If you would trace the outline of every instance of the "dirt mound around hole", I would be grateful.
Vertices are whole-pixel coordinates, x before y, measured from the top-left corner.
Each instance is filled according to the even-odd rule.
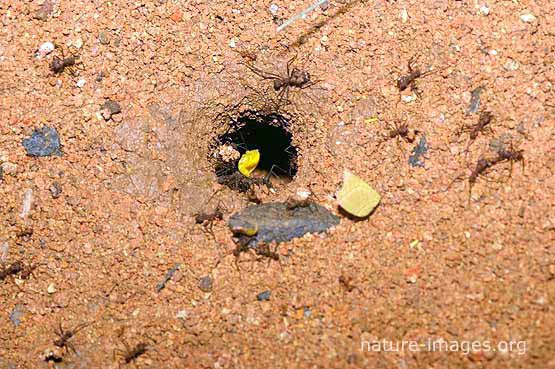
[[[291,181],[297,172],[297,149],[293,143],[293,135],[290,129],[291,117],[270,113],[263,101],[256,97],[243,96],[231,102],[233,95],[184,106],[173,104],[153,104],[122,122],[116,129],[116,144],[112,156],[121,166],[120,173],[109,185],[116,189],[161,206],[179,209],[183,215],[192,215],[200,211],[208,211],[218,203],[221,193],[215,198],[211,197],[222,182],[218,175],[240,175],[237,170],[237,161],[225,164],[214,155],[220,143],[229,143],[235,146],[240,154],[255,146],[261,150],[262,156],[256,175],[259,179],[265,176],[278,179],[286,183]]]

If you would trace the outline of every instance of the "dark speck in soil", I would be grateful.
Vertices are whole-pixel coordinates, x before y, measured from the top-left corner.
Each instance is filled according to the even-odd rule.
[[[104,103],[103,108],[108,110],[112,115],[117,114],[121,112],[121,107],[119,103],[111,100],[108,100]]]
[[[478,111],[480,104],[480,96],[484,89],[484,88],[485,87],[481,86],[474,89],[471,93],[471,97],[469,106],[467,112],[467,114],[474,114]]]
[[[213,287],[213,279],[209,276],[205,276],[199,279],[199,288],[204,292],[211,292]]]
[[[270,301],[271,291],[267,290],[262,292],[257,295],[257,300],[260,301]]]
[[[412,153],[409,158],[409,164],[414,167],[424,167],[424,163],[423,159],[428,150],[428,147],[426,137],[422,135],[419,142],[413,150]]]
[[[50,190],[52,197],[53,198],[55,199],[59,198],[62,192],[62,188],[60,184],[57,182],[53,182],[52,187],[51,185]]]
[[[288,241],[295,238],[301,237],[307,233],[318,233],[323,232],[339,223],[339,218],[323,207],[317,204],[312,203],[307,206],[289,209],[286,203],[266,203],[247,207],[242,211],[233,215],[229,221],[229,225],[232,231],[236,234],[246,233],[244,230],[257,229],[257,233],[252,237],[249,243],[249,247],[256,247],[258,243],[262,242],[268,244],[274,241],[278,243]]]
[[[21,324],[21,320],[20,320],[25,313],[25,307],[21,304],[16,304],[9,317],[11,321],[16,327],[20,325]]]
[[[30,137],[23,139],[22,143],[26,150],[28,155],[38,157],[55,155],[62,156],[60,139],[57,130],[54,128],[46,126],[35,130]]]
[[[180,269],[181,265],[181,264],[178,263],[167,272],[164,278],[161,282],[157,284],[156,288],[156,292],[160,292],[161,290],[165,288],[166,284],[171,280],[176,272]]]

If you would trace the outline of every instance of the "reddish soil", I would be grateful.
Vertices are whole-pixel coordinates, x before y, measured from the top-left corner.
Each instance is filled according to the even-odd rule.
[[[0,4],[0,216],[0,269],[16,261],[37,266],[31,275],[16,274],[0,280],[0,368],[115,368],[129,366],[156,368],[194,367],[211,368],[555,368],[555,164],[554,102],[555,3],[549,0],[523,1],[373,0],[346,2],[334,1],[277,34],[276,26],[311,3],[307,1],[275,1],[279,11],[272,17],[270,2],[126,1],[3,0]],[[234,116],[242,109],[261,109],[275,93],[271,81],[262,80],[245,66],[246,62],[281,75],[294,54],[298,68],[308,71],[317,84],[302,90],[292,88],[283,112],[293,119],[290,128],[299,153],[297,174],[291,183],[281,183],[274,191],[258,188],[261,201],[282,201],[300,190],[310,189],[316,201],[342,216],[340,225],[322,235],[310,235],[279,245],[280,262],[257,261],[245,252],[236,264],[227,218],[247,205],[246,196],[218,185],[210,160],[212,141],[228,127],[222,113]],[[345,167],[366,180],[382,195],[381,204],[367,220],[354,221],[338,211],[334,198]],[[63,156],[28,157],[21,141],[42,125],[56,128],[61,137]],[[494,155],[491,143],[523,151],[525,166],[504,161],[477,178],[469,198],[469,177],[479,158]],[[477,341],[481,348],[433,352],[424,348],[386,352],[364,342],[426,342],[431,339],[461,344]],[[397,90],[396,79],[407,74],[410,58],[421,71],[439,70],[417,80],[418,92]],[[224,220],[215,222],[210,233],[194,222],[193,214],[224,206]],[[466,153],[470,133],[463,128],[477,123],[480,110],[492,112],[491,130],[479,134]],[[65,57],[75,53],[82,64],[55,76],[48,66],[63,48]],[[410,166],[407,159],[423,134],[429,146],[421,167]],[[417,140],[385,139],[394,122],[406,122]],[[100,110],[107,99],[119,102],[122,112],[105,121]],[[90,322],[59,348],[58,326],[66,330]],[[478,113],[468,114],[472,90],[484,86]],[[40,59],[34,53],[47,40],[59,46]],[[178,262],[181,267],[158,293],[157,286]],[[258,293],[270,290],[269,301],[257,301]],[[140,343],[145,352],[126,353]],[[32,201],[29,213],[23,210],[25,198]]]

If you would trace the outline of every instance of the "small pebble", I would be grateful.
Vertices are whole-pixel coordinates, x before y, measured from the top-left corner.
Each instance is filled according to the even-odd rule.
[[[74,41],[73,42],[73,46],[78,49],[79,49],[83,46],[83,42],[81,38],[79,38]]]
[[[31,189],[27,189],[24,194],[22,208],[22,210],[20,214],[20,218],[24,219],[27,216],[31,209],[33,197],[33,190]]]
[[[107,100],[103,105],[102,108],[107,109],[112,115],[117,114],[119,114],[121,111],[121,107],[119,103],[115,101],[111,100]]]
[[[176,317],[178,319],[182,320],[186,319],[188,315],[186,310],[181,310],[177,312]]]
[[[49,15],[51,15],[54,9],[54,5],[52,1],[50,0],[45,0],[38,10],[36,12],[34,16],[34,18],[42,21],[46,21],[47,20]]]
[[[504,69],[508,71],[515,71],[519,69],[519,64],[516,60],[509,58],[505,64],[504,65]]]
[[[49,54],[55,49],[55,45],[51,42],[46,42],[42,44],[41,44],[36,55],[37,58],[43,58]]]
[[[4,262],[6,260],[9,253],[9,246],[8,242],[4,242],[0,244],[0,262]]]
[[[26,309],[24,305],[20,304],[16,304],[9,316],[10,320],[16,327],[20,325],[21,323],[21,319],[25,313]]]
[[[419,142],[412,152],[412,155],[409,156],[409,164],[414,167],[424,167],[424,163],[423,159],[428,150],[428,147],[426,138],[423,134]]]
[[[181,21],[183,17],[183,11],[182,13],[181,9],[178,8],[170,15],[170,19],[175,22],[177,23]]]
[[[47,292],[50,294],[52,294],[56,292],[57,290],[54,284],[55,283],[51,283],[47,288]]]
[[[537,18],[531,13],[528,13],[521,15],[520,18],[523,22],[528,23],[534,22]]]
[[[78,80],[76,84],[76,85],[78,88],[82,88],[85,85],[86,81],[86,80],[82,78]]]
[[[121,108],[120,104],[116,102],[111,100],[107,100],[102,106],[100,112],[99,112],[103,119],[107,121],[113,118],[115,119],[114,115],[118,114],[121,112]]]
[[[61,148],[60,138],[55,128],[45,126],[41,128],[34,130],[31,136],[23,140],[22,143],[26,150],[28,155],[38,157],[55,155],[60,156],[62,155],[60,148]]]
[[[480,8],[480,12],[484,15],[486,16],[489,15],[490,11],[490,8],[486,5],[482,5]]]
[[[9,162],[3,162],[0,167],[2,170],[3,174],[14,176],[16,175],[17,171],[17,164],[16,164]]]
[[[100,120],[100,118],[102,118],[106,121],[110,120],[110,119],[112,115],[108,108],[103,108],[97,113],[101,116],[100,117],[96,117]]]
[[[53,182],[52,187],[51,185],[50,190],[52,197],[53,198],[55,199],[59,198],[62,192],[62,188],[60,184],[57,182]]]
[[[413,95],[404,95],[403,97],[402,95],[402,100],[406,103],[410,103],[416,100],[416,97]]]
[[[199,287],[202,291],[207,293],[212,291],[213,285],[213,279],[209,276],[205,276],[199,279]]]
[[[408,13],[406,9],[404,8],[402,8],[400,12],[401,19],[402,23],[406,23],[407,22],[409,17],[408,18]]]
[[[278,5],[274,4],[271,4],[269,8],[270,13],[274,15],[276,15],[278,13],[279,9]]]
[[[467,114],[475,114],[478,110],[480,105],[481,97],[481,93],[483,92],[484,88],[483,86],[480,86],[476,88],[471,92],[471,97],[469,106],[467,110]]]
[[[99,38],[98,36],[99,42],[103,45],[108,45],[110,42],[110,37],[109,33],[103,31],[99,33]]]
[[[271,292],[268,290],[262,292],[257,295],[257,300],[260,301],[268,301],[270,300]]]
[[[229,42],[229,44],[230,48],[234,48],[236,47],[236,43],[234,39],[232,38]]]

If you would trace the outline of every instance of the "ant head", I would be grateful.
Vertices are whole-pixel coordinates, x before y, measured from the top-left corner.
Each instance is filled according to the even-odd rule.
[[[62,59],[55,55],[51,63],[50,68],[53,72],[57,73],[61,72],[64,68],[64,64]]]
[[[309,82],[310,82],[310,75],[308,72],[299,70],[298,68],[294,68],[291,72],[291,80],[292,80],[294,84],[301,85],[305,84]]]

